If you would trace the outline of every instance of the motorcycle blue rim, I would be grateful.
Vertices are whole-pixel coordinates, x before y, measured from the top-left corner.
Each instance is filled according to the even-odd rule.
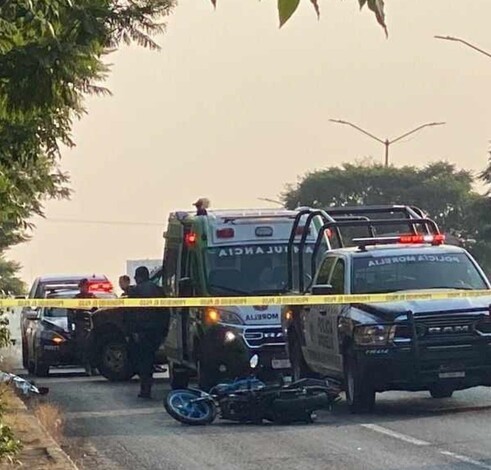
[[[203,402],[198,402],[194,401],[199,397],[197,395],[190,392],[173,393],[169,400],[169,404],[176,413],[187,419],[199,421],[209,416],[211,412],[210,406]]]

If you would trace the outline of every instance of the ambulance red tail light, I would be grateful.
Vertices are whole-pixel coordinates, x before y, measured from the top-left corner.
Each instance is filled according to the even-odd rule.
[[[197,234],[193,232],[190,232],[185,234],[185,242],[187,246],[193,246],[197,241]]]
[[[442,245],[445,241],[445,235],[441,234],[437,234],[433,235],[403,235],[399,237],[398,243],[405,244],[421,244],[430,243],[434,245]]]
[[[89,280],[89,291],[92,292],[112,292],[113,290],[113,286],[111,282],[109,281],[94,281],[90,282]]]
[[[226,239],[233,238],[235,234],[233,228],[226,228],[222,229],[218,229],[216,232],[217,239],[218,238]]]

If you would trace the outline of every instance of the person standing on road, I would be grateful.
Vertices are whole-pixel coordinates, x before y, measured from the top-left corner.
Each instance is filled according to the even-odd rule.
[[[73,319],[75,338],[75,342],[77,346],[77,350],[80,355],[82,362],[88,376],[97,375],[97,369],[91,367],[87,349],[87,339],[89,331],[88,331],[86,319],[87,315],[87,310],[77,310],[73,310]],[[75,299],[91,299],[96,297],[90,290],[90,284],[88,279],[82,279],[79,283],[79,293],[75,295]]]
[[[167,309],[147,307],[138,307],[132,319],[130,330],[132,333],[134,344],[134,350],[140,378],[140,392],[138,397],[143,398],[151,398],[151,390],[153,382],[153,378],[155,354],[161,344],[167,335],[169,323],[169,315]],[[135,272],[135,277],[136,285],[129,292],[129,297],[136,298],[157,298],[163,296],[163,292],[157,285],[150,281],[148,268],[144,266],[139,266]]]

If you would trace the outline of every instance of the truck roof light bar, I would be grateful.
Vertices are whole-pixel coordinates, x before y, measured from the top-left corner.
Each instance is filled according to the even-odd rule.
[[[356,238],[352,240],[358,247],[363,248],[367,246],[394,244],[423,244],[440,245],[445,242],[445,235],[441,234],[429,235],[414,235],[410,234],[408,235],[381,237]]]

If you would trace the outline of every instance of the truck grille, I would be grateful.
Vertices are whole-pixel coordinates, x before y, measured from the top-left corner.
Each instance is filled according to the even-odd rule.
[[[272,327],[268,328],[246,328],[243,333],[244,339],[249,348],[259,348],[265,346],[280,346],[285,344],[285,339],[281,327]]]
[[[415,327],[419,341],[430,342],[446,339],[458,340],[460,338],[468,338],[477,335],[476,326],[483,317],[483,315],[457,314],[434,314],[436,315],[415,316]],[[395,338],[395,342],[402,342],[411,340],[412,336],[412,329],[410,323],[405,321],[399,324],[396,329]]]
[[[440,316],[435,315],[435,316],[419,318],[416,319],[416,328],[418,333],[418,337],[428,339],[432,338],[451,337],[457,337],[473,335],[475,334],[474,326],[479,317],[475,315],[448,315]]]

